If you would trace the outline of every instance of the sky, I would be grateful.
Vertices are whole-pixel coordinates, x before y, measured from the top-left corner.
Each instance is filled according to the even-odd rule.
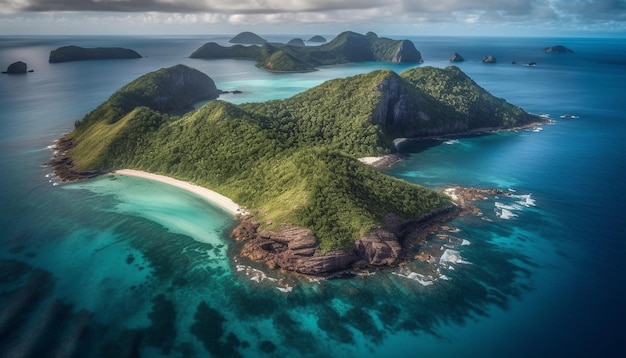
[[[0,35],[121,35],[158,35],[231,34],[243,31],[251,31],[261,34],[335,34],[348,30],[364,33],[370,31],[385,35],[476,35],[529,36],[609,36],[626,37],[626,0],[0,0]]]

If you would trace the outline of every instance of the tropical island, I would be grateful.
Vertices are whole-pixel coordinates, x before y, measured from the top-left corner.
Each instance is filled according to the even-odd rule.
[[[228,58],[254,60],[259,68],[275,72],[299,72],[314,71],[318,66],[333,65],[355,62],[375,61],[388,62],[423,62],[421,54],[410,40],[395,40],[379,37],[371,31],[364,35],[348,31],[340,34],[329,42],[316,46],[305,46],[299,43],[286,44],[265,42],[261,45],[242,46],[244,45],[223,46],[214,42],[206,43],[191,54],[190,58],[211,59],[219,59]]]
[[[114,47],[85,48],[77,46],[64,46],[51,51],[49,57],[49,63],[58,63],[76,61],[112,59],[128,59],[143,58],[140,54],[133,50],[124,48]]]
[[[445,68],[419,67],[398,73],[382,70],[347,78],[332,80],[287,99],[237,105],[218,100],[210,101],[194,111],[191,103],[220,95],[208,75],[181,64],[144,75],[123,87],[76,124],[74,130],[58,141],[59,156],[52,163],[58,176],[68,179],[88,177],[121,169],[132,169],[164,175],[211,189],[231,199],[243,208],[240,223],[232,234],[243,243],[241,254],[254,260],[265,261],[268,265],[307,274],[325,274],[346,269],[396,265],[406,258],[404,244],[407,239],[423,232],[431,222],[443,221],[457,214],[460,209],[447,195],[389,176],[357,158],[391,155],[397,152],[393,139],[400,137],[416,138],[524,126],[542,119],[491,95],[455,66]]]

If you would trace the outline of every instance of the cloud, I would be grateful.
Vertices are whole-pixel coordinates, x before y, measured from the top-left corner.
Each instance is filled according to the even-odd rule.
[[[233,13],[272,13],[295,12],[315,12],[354,9],[366,9],[384,6],[396,0],[292,0],[0,0],[0,4],[6,13],[11,12],[57,12],[61,11],[118,12],[160,12],[183,13],[210,12]]]
[[[432,24],[470,26],[504,26],[512,24],[530,29],[539,26],[560,29],[602,28],[609,31],[624,31],[626,27],[626,0],[327,0],[0,0],[0,14],[5,14],[3,21],[9,16],[14,20],[26,16],[47,16],[51,14],[72,14],[109,19],[126,14],[128,18],[141,18],[143,22],[157,24],[218,24],[239,25],[274,24],[278,25],[327,24],[347,27],[356,24],[392,28],[402,25],[415,27],[421,24]]]

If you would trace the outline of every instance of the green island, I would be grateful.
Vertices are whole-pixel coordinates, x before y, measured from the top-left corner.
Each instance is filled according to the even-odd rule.
[[[334,65],[353,62],[377,61],[384,62],[423,62],[421,54],[410,40],[394,40],[378,36],[371,31],[364,35],[349,31],[340,34],[329,42],[316,46],[303,46],[303,43],[295,45],[265,42],[261,45],[243,46],[244,45],[223,46],[214,42],[206,43],[191,54],[190,58],[211,59],[231,58],[252,60],[256,61],[259,68],[275,72],[299,72],[314,71],[318,66]]]
[[[220,95],[212,80],[203,73],[181,64],[144,75],[125,86],[75,124],[75,129],[59,141],[60,157],[54,161],[55,171],[62,178],[73,179],[105,173],[118,169],[136,169],[188,181],[225,195],[244,207],[249,214],[242,218],[233,235],[242,243],[241,254],[254,260],[264,261],[271,267],[279,267],[307,274],[325,274],[344,269],[395,265],[405,258],[403,244],[407,237],[424,228],[424,223],[437,218],[446,219],[460,210],[446,195],[390,176],[358,159],[362,157],[392,155],[397,152],[394,139],[401,137],[416,138],[524,126],[542,120],[517,107],[491,95],[456,67],[416,67],[398,74],[387,69],[346,78],[332,80],[287,99],[237,105],[214,99],[194,110],[191,104]]]
[[[77,46],[64,46],[51,51],[49,57],[49,63],[57,63],[77,61],[110,59],[130,59],[143,58],[140,54],[131,49],[115,47],[107,47],[85,48]]]

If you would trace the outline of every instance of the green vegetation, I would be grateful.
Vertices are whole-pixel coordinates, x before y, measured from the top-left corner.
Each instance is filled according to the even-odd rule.
[[[141,58],[142,56],[133,50],[130,49],[113,47],[109,48],[84,48],[76,46],[64,46],[51,51],[49,58],[49,63],[57,63],[75,61],[109,59],[128,59]]]
[[[309,71],[318,66],[355,62],[372,61],[395,62],[422,62],[421,53],[416,49],[411,41],[405,40],[394,40],[386,38],[380,38],[372,32],[363,35],[348,31],[340,34],[330,42],[318,46],[306,47],[302,41],[302,46],[290,46],[290,44],[266,43],[260,46],[237,46],[225,47],[213,42],[205,44],[189,56],[193,58],[215,59],[220,58],[239,58],[257,61],[257,66],[271,71],[284,72],[290,72]]]
[[[244,206],[269,229],[278,229],[286,223],[311,228],[318,239],[322,250],[352,247],[354,240],[376,227],[382,226],[384,216],[392,213],[407,221],[451,205],[447,197],[433,191],[388,176],[358,161],[357,157],[393,152],[392,138],[401,131],[422,124],[414,107],[397,118],[380,108],[403,101],[422,106],[434,122],[443,123],[454,115],[446,111],[456,97],[444,96],[445,89],[463,85],[474,89],[458,87],[457,93],[470,93],[483,91],[456,69],[415,69],[399,75],[390,71],[377,71],[349,78],[332,80],[288,99],[238,105],[216,100],[181,116],[181,100],[170,93],[172,86],[185,72],[188,84],[207,83],[207,75],[180,65],[145,75],[119,90],[110,99],[84,118],[68,136],[78,143],[69,153],[79,170],[131,168],[168,175],[216,190]],[[170,98],[173,105],[153,101],[155,97]],[[470,100],[463,111],[470,113],[474,105]],[[175,92],[187,95],[193,92],[180,88]],[[506,110],[499,105],[491,116]],[[435,111],[425,105],[441,107]]]

